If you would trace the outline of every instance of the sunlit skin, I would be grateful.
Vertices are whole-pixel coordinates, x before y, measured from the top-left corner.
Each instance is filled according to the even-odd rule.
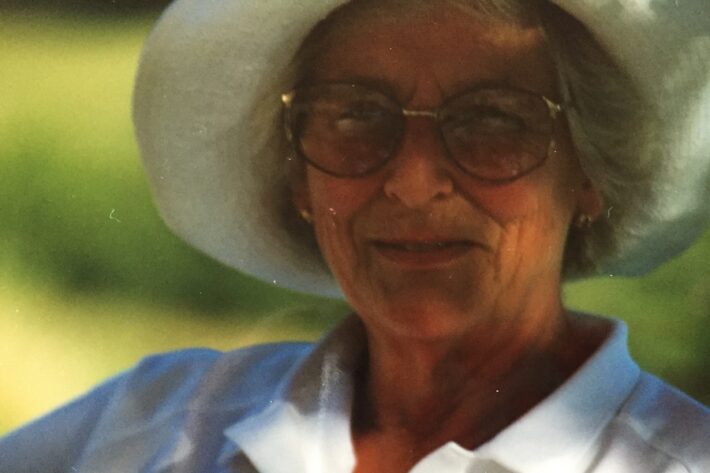
[[[450,440],[472,449],[490,438],[552,391],[587,357],[602,335],[598,328],[563,310],[560,297],[560,275],[565,238],[576,214],[599,215],[601,201],[582,172],[563,119],[558,120],[550,155],[543,166],[513,183],[491,185],[466,175],[449,159],[431,118],[410,116],[401,149],[383,169],[362,179],[335,178],[308,166],[304,184],[293,194],[296,206],[310,210],[321,251],[366,330],[369,356],[357,385],[352,432],[359,471],[405,472],[425,455]],[[312,80],[356,82],[381,85],[409,109],[432,109],[459,91],[485,83],[522,88],[558,100],[554,69],[541,30],[485,23],[441,6],[400,20],[365,18],[332,34],[312,70]],[[464,240],[473,243],[464,252],[433,262],[386,256],[373,241],[407,242]]]

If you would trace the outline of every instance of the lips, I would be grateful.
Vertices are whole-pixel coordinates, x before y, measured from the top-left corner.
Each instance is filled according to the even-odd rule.
[[[442,241],[382,241],[376,240],[374,243],[376,247],[387,249],[393,249],[402,251],[421,252],[437,251],[440,250],[460,246],[473,246],[472,242],[460,240]]]
[[[377,253],[389,261],[404,266],[416,268],[423,268],[440,266],[450,264],[463,257],[476,248],[481,246],[470,240],[448,239],[378,239],[371,242]]]

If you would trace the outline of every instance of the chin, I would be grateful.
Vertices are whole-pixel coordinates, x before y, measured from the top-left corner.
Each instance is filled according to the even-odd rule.
[[[434,341],[438,339],[449,338],[469,331],[476,323],[473,306],[469,297],[453,297],[449,294],[442,294],[430,288],[422,290],[403,291],[395,295],[390,294],[383,298],[385,302],[374,307],[370,306],[360,313],[366,324],[370,322],[379,328],[402,337]]]

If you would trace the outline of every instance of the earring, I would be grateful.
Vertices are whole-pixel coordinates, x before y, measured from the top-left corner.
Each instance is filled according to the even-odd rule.
[[[575,227],[581,230],[587,230],[592,227],[593,220],[591,216],[587,214],[583,213],[577,216],[574,223]]]
[[[300,216],[306,223],[311,224],[313,223],[313,217],[310,211],[306,209],[299,209],[299,214]]]

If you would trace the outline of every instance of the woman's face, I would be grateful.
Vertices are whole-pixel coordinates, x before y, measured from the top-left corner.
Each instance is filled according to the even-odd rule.
[[[549,298],[559,301],[559,278],[566,235],[574,214],[596,212],[599,202],[580,169],[563,120],[558,120],[550,155],[543,166],[514,182],[495,185],[484,183],[462,172],[447,156],[433,120],[427,117],[409,117],[402,145],[387,165],[373,174],[359,178],[334,177],[308,166],[304,187],[294,193],[296,205],[311,211],[319,247],[352,306],[367,324],[415,337],[440,337],[474,329],[479,322],[496,322],[533,304],[546,304]],[[390,91],[407,109],[432,109],[459,92],[485,83],[520,88],[557,99],[554,69],[541,30],[483,23],[475,18],[439,7],[421,14],[395,20],[372,16],[331,33],[316,61],[311,76],[315,82],[331,81],[376,84]]]

